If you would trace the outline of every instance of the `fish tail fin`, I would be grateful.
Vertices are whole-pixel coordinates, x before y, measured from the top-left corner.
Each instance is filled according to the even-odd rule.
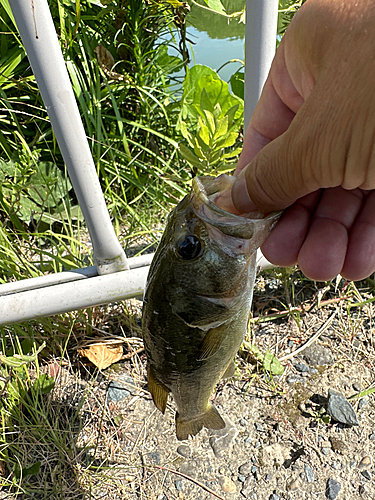
[[[164,414],[166,408],[168,396],[170,390],[165,386],[158,381],[156,379],[153,374],[151,367],[147,364],[148,387],[155,405],[160,411]]]
[[[176,435],[178,440],[187,440],[189,435],[194,436],[204,427],[215,430],[219,430],[225,428],[225,423],[223,419],[220,415],[218,411],[210,402],[207,411],[202,415],[194,419],[188,420],[181,419],[177,411],[175,420],[176,422]]]

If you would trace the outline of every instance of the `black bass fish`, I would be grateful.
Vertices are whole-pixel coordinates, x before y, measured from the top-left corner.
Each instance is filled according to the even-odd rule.
[[[147,360],[148,386],[157,408],[164,413],[170,391],[177,406],[176,421],[176,434],[179,441],[195,435],[204,427],[211,429],[221,429],[225,427],[225,422],[210,401],[210,396],[218,381],[233,375],[234,371],[233,359],[243,340],[247,328],[256,271],[256,250],[264,241],[281,214],[275,213],[265,216],[257,212],[238,217],[221,209],[212,201],[234,182],[234,178],[226,175],[216,177],[195,177],[193,181],[191,193],[184,198],[169,215],[165,230],[149,270],[143,306],[143,334]]]

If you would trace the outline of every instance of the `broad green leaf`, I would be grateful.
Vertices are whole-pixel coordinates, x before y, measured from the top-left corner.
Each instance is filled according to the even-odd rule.
[[[223,5],[220,0],[204,0],[208,7],[216,12],[223,14],[227,13],[226,12]]]
[[[204,123],[201,117],[200,116],[198,122],[199,132],[199,136],[206,145],[209,146],[210,144],[210,132],[208,128]]]
[[[279,375],[283,374],[284,370],[283,366],[277,358],[267,349],[266,353],[265,353],[263,361],[262,361],[264,369],[268,371],[274,375]]]
[[[216,126],[216,130],[213,139],[215,140],[226,135],[228,130],[228,117],[227,115],[222,118],[217,120]]]
[[[205,88],[203,87],[201,92],[200,101],[200,111],[203,112],[207,110],[208,111],[212,112],[214,111],[214,107],[208,94]]]
[[[194,152],[198,158],[204,159],[205,157],[202,150],[200,145],[199,144],[198,139],[199,138],[195,137],[194,150]]]
[[[183,144],[181,144],[183,143],[179,144],[179,149],[184,158],[191,164],[197,167],[201,166],[201,162],[197,156],[188,148]]]
[[[206,109],[204,109],[204,112],[206,119],[207,124],[210,130],[210,133],[213,134],[215,133],[216,126],[215,125],[215,119],[213,113]]]
[[[219,147],[224,148],[229,147],[234,145],[238,137],[238,132],[230,132],[224,139],[216,141],[215,147]]]
[[[35,381],[32,387],[36,392],[39,392],[43,394],[48,394],[51,392],[55,385],[55,381],[53,377],[51,377],[47,374],[41,374]]]
[[[230,83],[232,90],[234,94],[242,99],[244,99],[244,80],[245,76],[243,70],[241,69],[232,75],[230,79]]]

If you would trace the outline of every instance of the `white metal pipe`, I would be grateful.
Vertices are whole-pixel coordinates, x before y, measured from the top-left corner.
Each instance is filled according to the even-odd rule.
[[[262,89],[268,75],[275,52],[276,42],[278,10],[278,0],[247,0],[246,5],[246,22],[245,45],[245,83],[244,104],[245,108],[244,115],[245,131],[261,94]]]
[[[52,315],[112,302],[120,301],[134,297],[142,297],[149,267],[141,267],[134,269],[85,279],[42,288],[29,290],[10,295],[0,297],[0,325],[6,325],[18,322]]]
[[[73,186],[87,225],[93,245],[94,259],[100,275],[128,269],[126,258],[125,254],[117,238],[110,219],[83,126],[48,5],[47,0],[9,0],[10,5],[23,43],[36,79]]]
[[[98,276],[98,272],[96,266],[90,266],[90,267],[50,274],[33,278],[0,284],[0,297],[29,290],[42,288],[55,285],[89,278]],[[133,269],[150,265],[154,254],[152,253],[138,256],[128,259],[129,269]]]

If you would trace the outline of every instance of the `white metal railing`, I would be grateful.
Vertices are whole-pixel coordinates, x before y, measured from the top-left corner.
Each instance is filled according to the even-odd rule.
[[[0,285],[0,325],[12,323],[88,307],[142,295],[152,255],[127,259],[114,231],[105,203],[87,140],[49,9],[47,0],[8,0],[24,45],[80,206],[88,228],[93,246],[95,267],[60,273]],[[249,121],[268,73],[275,50],[278,4],[278,0],[247,0],[247,14],[245,46],[245,127]],[[268,261],[259,255],[260,268],[269,267]]]

